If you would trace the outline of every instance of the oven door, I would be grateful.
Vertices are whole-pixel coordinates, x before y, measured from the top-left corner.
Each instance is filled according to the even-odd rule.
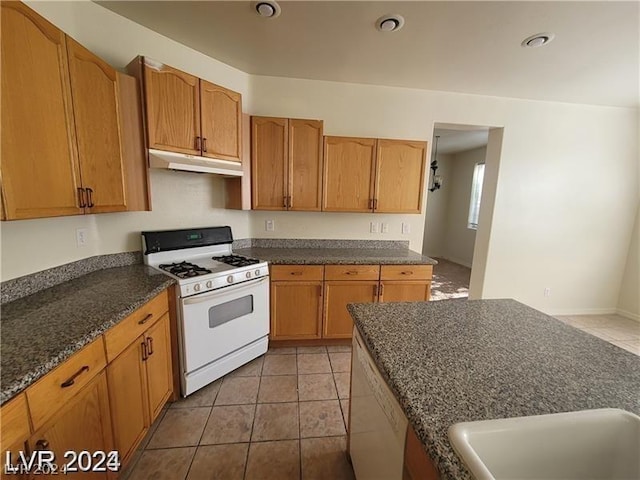
[[[181,299],[183,343],[182,353],[185,373],[191,372],[217,360],[269,334],[269,280],[267,276],[259,279],[201,294]]]

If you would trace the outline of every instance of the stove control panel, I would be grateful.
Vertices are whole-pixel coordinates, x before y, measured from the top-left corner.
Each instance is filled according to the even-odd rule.
[[[252,265],[252,266],[234,270],[234,272],[224,275],[219,275],[213,278],[208,278],[181,280],[180,285],[181,296],[185,297],[227,287],[268,276],[268,266],[262,266]]]

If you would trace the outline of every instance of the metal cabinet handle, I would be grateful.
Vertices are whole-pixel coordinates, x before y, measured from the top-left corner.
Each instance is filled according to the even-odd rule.
[[[373,210],[373,199],[369,199],[368,202],[368,207],[366,207],[370,210]]]
[[[201,150],[201,138],[200,136],[196,136],[195,139],[195,150]]]
[[[373,210],[377,210],[378,208],[378,199],[373,199]]]
[[[77,372],[59,386],[61,386],[61,388],[66,388],[71,386],[74,385],[75,381],[76,378],[83,373],[89,371],[89,366],[85,365],[84,364]]]
[[[153,313],[148,313],[143,319],[139,321],[138,322],[139,325],[143,325],[144,324],[153,317]]]
[[[287,208],[291,208],[292,206],[292,198],[291,196],[287,196]]]
[[[378,296],[378,286],[376,283],[373,288],[374,292],[373,294],[375,298],[376,297]]]
[[[38,450],[48,450],[50,445],[48,440],[47,440],[43,438],[41,439],[39,439],[35,444],[35,449]]]
[[[382,299],[384,288],[384,284],[380,283],[380,287],[379,294]]]
[[[283,196],[283,207],[286,208],[288,207],[288,203],[287,202],[288,198],[287,196]]]
[[[142,351],[142,360],[145,361],[148,359],[149,355],[147,349],[147,345],[145,341],[143,341],[142,343],[141,341]]]
[[[207,140],[204,136],[202,139],[202,150],[203,152],[207,152],[207,146],[206,142]]]
[[[148,337],[147,339],[148,351],[148,356],[154,355],[152,354],[154,353],[153,346],[153,339],[152,337]]]
[[[86,188],[88,200],[87,208],[88,207],[90,208],[95,206],[93,200],[93,192],[92,188]]]
[[[79,206],[80,208],[84,208],[86,207],[85,194],[84,188],[79,187],[77,188],[78,192],[79,202]]]

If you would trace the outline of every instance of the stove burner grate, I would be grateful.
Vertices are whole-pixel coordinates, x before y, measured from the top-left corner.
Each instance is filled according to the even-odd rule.
[[[211,270],[207,269],[191,263],[184,261],[176,263],[168,264],[162,264],[158,267],[180,278],[187,278],[194,277],[207,274],[212,273]]]

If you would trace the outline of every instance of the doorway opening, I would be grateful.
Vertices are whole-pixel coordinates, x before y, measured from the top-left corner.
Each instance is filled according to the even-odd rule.
[[[493,204],[503,130],[486,126],[442,124],[436,123],[434,127],[430,164],[430,176],[427,186],[427,202],[422,253],[437,260],[438,264],[434,266],[431,290],[431,300],[439,300],[458,298],[481,298],[482,287],[488,251],[488,233],[493,211]],[[486,241],[478,242],[479,233],[484,230]]]

